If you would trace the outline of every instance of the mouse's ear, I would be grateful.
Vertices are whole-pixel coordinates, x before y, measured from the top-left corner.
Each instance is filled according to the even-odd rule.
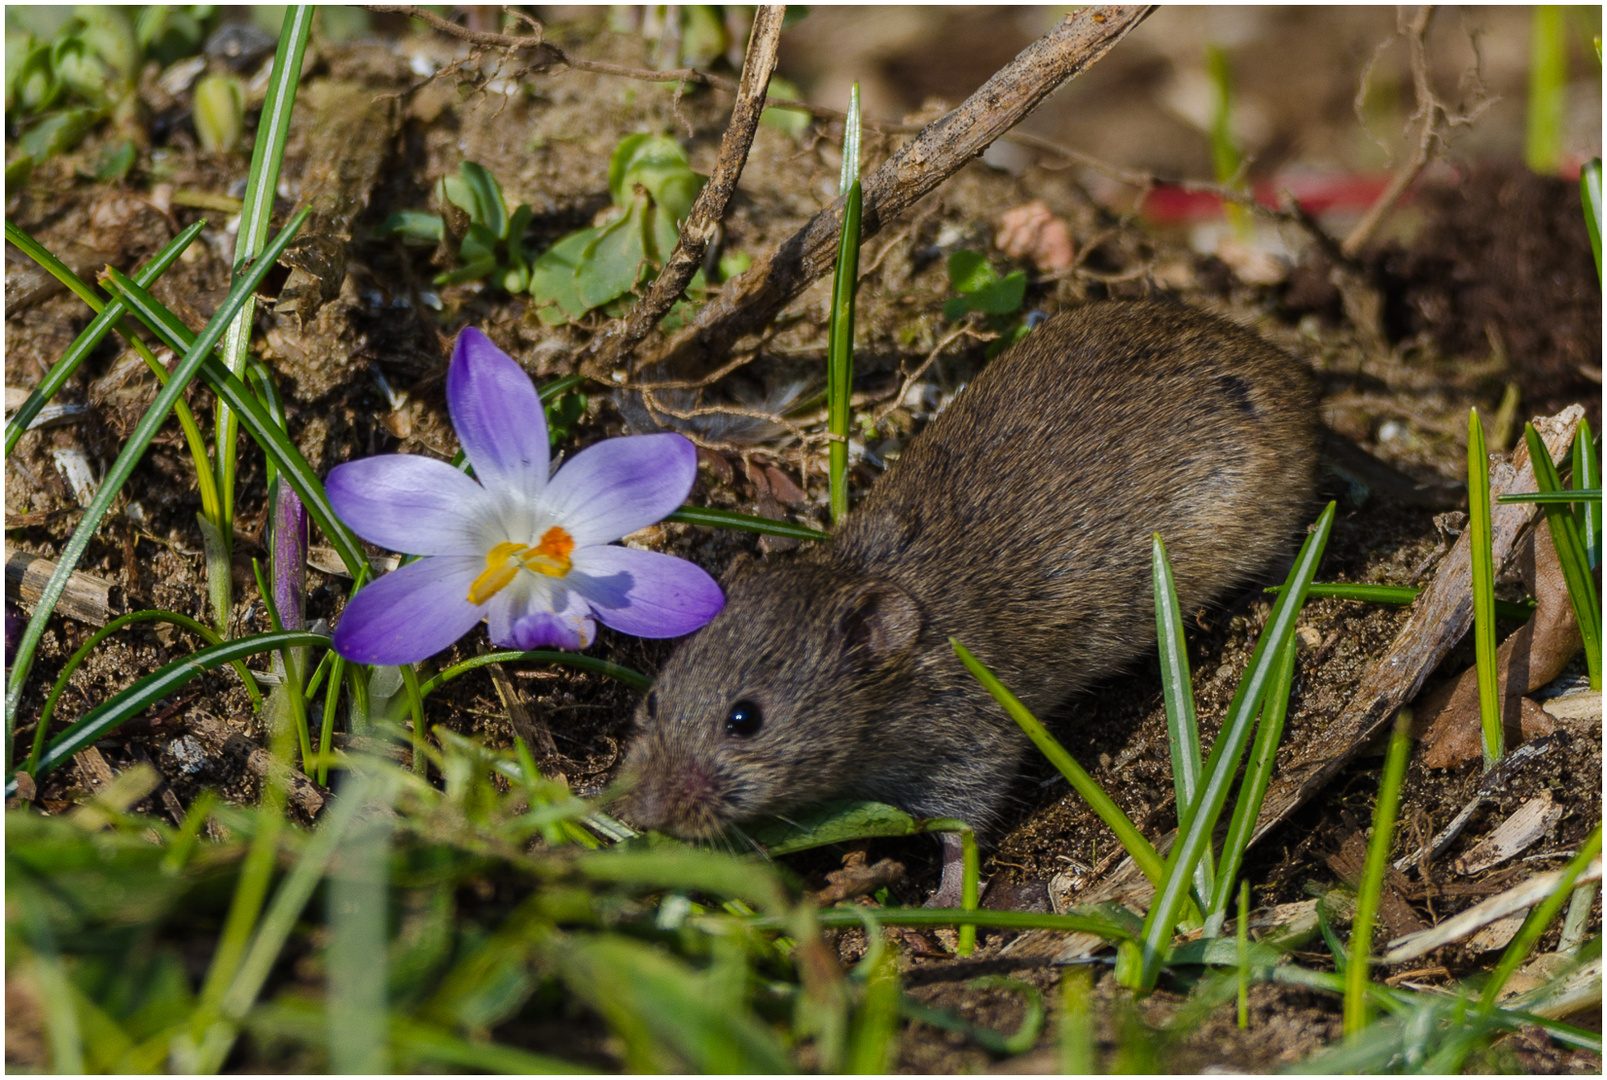
[[[912,651],[920,635],[922,616],[918,604],[907,592],[891,582],[874,579],[858,587],[843,600],[835,625],[835,636],[841,647],[845,662],[851,664],[869,661],[877,667]]]

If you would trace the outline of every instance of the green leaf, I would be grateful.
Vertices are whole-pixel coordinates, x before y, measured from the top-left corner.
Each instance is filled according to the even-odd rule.
[[[907,836],[922,832],[917,820],[902,810],[880,803],[860,801],[833,801],[790,815],[788,820],[768,819],[744,828],[745,832],[774,857],[830,844],[874,837]]]
[[[121,181],[127,176],[136,159],[137,153],[135,145],[132,140],[125,139],[102,154],[95,167],[94,175],[96,179],[105,182]]]
[[[974,309],[993,315],[1007,315],[1018,311],[1023,304],[1027,277],[1023,271],[1014,271],[1001,280],[973,291],[969,299]]]
[[[998,282],[999,277],[982,253],[962,249],[952,252],[946,265],[951,288],[962,294],[970,294]]]
[[[501,187],[492,174],[482,166],[472,161],[466,160],[459,165],[463,184],[472,194],[473,208],[464,207],[470,214],[473,222],[482,226],[497,240],[507,236],[508,218],[504,196]]]
[[[98,108],[76,107],[58,111],[44,118],[24,133],[17,142],[21,153],[35,162],[43,161],[57,154],[65,152],[76,146],[103,115]]]

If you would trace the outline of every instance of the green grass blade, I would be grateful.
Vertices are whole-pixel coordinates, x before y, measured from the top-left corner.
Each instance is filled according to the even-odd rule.
[[[1582,206],[1600,283],[1602,279],[1601,226],[1602,208],[1602,163],[1600,157],[1592,159],[1582,167],[1580,179]]]
[[[306,209],[292,218],[270,246],[270,253],[253,266],[251,273],[234,284],[223,303],[182,359],[128,438],[62,552],[55,571],[45,585],[33,615],[18,644],[8,681],[6,704],[6,761],[9,770],[18,707],[24,686],[45,627],[72,573],[105,515],[179,397],[189,385],[234,314],[265,277],[276,258],[306,219]]]
[[[1599,498],[1601,487],[1600,465],[1596,449],[1594,435],[1588,420],[1582,417],[1576,432],[1573,450],[1573,482],[1575,491],[1581,493],[1592,490],[1598,492],[1598,498],[1578,505],[1574,511],[1589,568],[1593,571],[1599,567],[1602,538],[1602,510]]]
[[[170,663],[87,712],[53,740],[38,762],[37,775],[47,773],[142,711],[203,673],[245,657],[293,646],[328,646],[328,638],[312,632],[285,631],[243,637],[205,648]],[[6,786],[7,798],[14,792],[15,780],[10,778]]]
[[[1591,689],[1601,690],[1601,642],[1600,601],[1577,519],[1564,504],[1543,504],[1543,508],[1583,640]],[[1543,491],[1561,491],[1563,486],[1544,444],[1532,425],[1525,425],[1525,437],[1539,489]]]
[[[1212,893],[1206,923],[1207,935],[1218,933],[1224,921],[1234,881],[1242,866],[1271,776],[1287,713],[1295,663],[1296,639],[1291,637],[1279,652],[1277,667],[1262,706],[1262,719],[1258,725],[1247,771],[1236,800],[1224,840],[1217,884]]]
[[[1409,710],[1403,709],[1398,715],[1386,756],[1362,878],[1358,891],[1357,907],[1353,920],[1350,947],[1345,973],[1344,1030],[1347,1037],[1355,1037],[1369,1022],[1369,1006],[1366,992],[1370,973],[1373,925],[1384,888],[1384,880],[1411,743]]]
[[[1092,1005],[1093,993],[1093,978],[1085,966],[1061,968],[1062,1004],[1058,1056],[1061,1075],[1091,1075],[1096,1072],[1098,1044]]]
[[[1307,590],[1308,599],[1333,598],[1398,605],[1407,605],[1413,603],[1422,590],[1416,587],[1358,583],[1313,583]],[[1516,602],[1498,599],[1494,602],[1497,618],[1523,622],[1532,616],[1535,605],[1533,600]],[[1278,594],[1284,587],[1280,585],[1267,588],[1267,592]]]
[[[644,692],[651,688],[651,680],[634,670],[589,655],[549,650],[495,651],[470,658],[446,669],[422,683],[419,688],[421,696],[427,696],[442,685],[478,668],[496,663],[513,662],[547,663],[561,665],[604,675]]]
[[[1203,761],[1181,612],[1172,571],[1162,537],[1157,533],[1152,536],[1152,573],[1163,696],[1171,750],[1173,775],[1180,830],[1187,825],[1181,818],[1194,803],[1203,772]],[[1211,857],[1207,850],[1196,868],[1196,887],[1201,897],[1211,895],[1214,876]]]
[[[391,1071],[387,1059],[388,892],[392,821],[390,794],[395,790],[387,786],[375,791],[364,818],[339,844],[329,886],[326,1008],[331,1070],[342,1074],[382,1074]],[[348,771],[342,782],[340,798],[363,785],[363,779]]]
[[[8,454],[43,407],[75,373],[78,367],[127,311],[121,300],[114,299],[100,308],[98,314],[54,365],[6,425],[5,449]],[[183,230],[134,275],[134,280],[147,289],[172,265],[206,226],[204,219]],[[46,260],[60,261],[11,223],[5,222],[6,239],[43,266]],[[72,281],[79,280],[63,265]]]
[[[830,534],[804,526],[758,516],[717,509],[689,506],[684,506],[667,516],[662,520],[718,528],[726,528],[804,540],[824,540],[830,538]]]
[[[1586,489],[1577,487],[1553,492],[1524,492],[1500,495],[1496,501],[1503,503],[1542,504],[1564,504],[1599,505],[1601,501],[1601,491],[1599,487]]]
[[[1482,425],[1475,408],[1469,415],[1467,453],[1472,594],[1473,598],[1475,656],[1485,771],[1491,769],[1504,755],[1504,733],[1501,725],[1494,602],[1494,570],[1492,561],[1488,457]]]
[[[1544,174],[1556,173],[1561,157],[1568,71],[1564,16],[1564,7],[1557,5],[1538,5],[1532,10],[1525,160],[1532,172]]]
[[[1188,815],[1189,826],[1180,832],[1167,857],[1165,874],[1146,917],[1138,972],[1124,965],[1120,973],[1129,986],[1135,982],[1144,989],[1154,987],[1165,950],[1187,900],[1194,866],[1207,849],[1260,704],[1273,677],[1278,655],[1295,631],[1298,614],[1332,529],[1337,505],[1329,503],[1304,543],[1253,652],[1247,670],[1227,710],[1227,716],[1205,764],[1205,783]]]
[[[389,781],[378,777],[360,776],[345,797],[334,802],[318,829],[304,847],[296,863],[271,900],[240,967],[235,971],[221,1002],[222,1019],[230,1028],[221,1038],[209,1031],[203,1047],[198,1072],[216,1072],[233,1046],[234,1029],[248,1014],[291,932],[358,811],[372,804],[375,793]]]
[[[357,538],[336,515],[316,474],[249,388],[210,357],[201,366],[200,375],[220,398],[227,400],[236,416],[302,501],[308,513],[333,546],[350,574],[355,575],[368,565]],[[134,315],[173,348],[188,351],[193,339],[187,327],[148,293],[114,270],[108,274],[108,282],[127,300]]]
[[[851,90],[849,108],[845,122],[844,145],[839,190],[846,200],[834,278],[829,330],[828,371],[828,472],[829,502],[833,523],[840,525],[848,510],[846,483],[853,363],[853,350],[862,204],[862,191],[859,180],[860,130],[859,88],[856,81]]]
[[[1017,698],[954,636],[948,639],[958,658],[1022,729],[1046,758],[1059,769],[1071,785],[1111,830],[1142,872],[1159,887],[1164,865],[1154,848],[1127,816]]]
[[[897,1030],[901,992],[896,952],[882,940],[874,944],[875,955],[866,959],[870,965],[860,1006],[854,1020],[847,1053],[846,1072],[861,1075],[883,1075],[892,1071],[897,1048]]]
[[[238,281],[262,254],[267,237],[305,51],[315,11],[313,5],[294,5],[287,7],[257,128],[234,254],[233,276]],[[230,402],[219,400],[216,415],[217,484],[220,498],[220,519],[215,523],[225,537],[231,536],[234,502],[235,448],[237,427]],[[225,367],[237,377],[244,374],[255,308],[254,296],[249,296],[230,323],[220,354]]]

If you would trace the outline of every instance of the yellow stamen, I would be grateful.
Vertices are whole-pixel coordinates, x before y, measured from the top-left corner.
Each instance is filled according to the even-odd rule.
[[[573,566],[569,557],[576,545],[571,537],[562,527],[554,526],[545,531],[538,545],[530,547],[512,542],[499,543],[487,555],[487,569],[472,582],[468,595],[469,603],[477,605],[484,604],[514,580],[521,568],[552,577],[564,577]]]

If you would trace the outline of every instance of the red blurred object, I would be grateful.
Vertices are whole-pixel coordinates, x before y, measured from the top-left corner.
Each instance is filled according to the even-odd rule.
[[[1357,174],[1326,175],[1294,173],[1259,182],[1252,187],[1256,201],[1269,207],[1278,207],[1283,191],[1289,191],[1306,212],[1317,216],[1332,211],[1362,212],[1379,197],[1390,181],[1390,174],[1361,175]],[[1142,206],[1143,217],[1153,222],[1164,224],[1190,223],[1218,218],[1223,214],[1223,200],[1213,193],[1188,190],[1180,186],[1162,184],[1152,189]],[[1409,201],[1412,193],[1408,191],[1402,201]]]

